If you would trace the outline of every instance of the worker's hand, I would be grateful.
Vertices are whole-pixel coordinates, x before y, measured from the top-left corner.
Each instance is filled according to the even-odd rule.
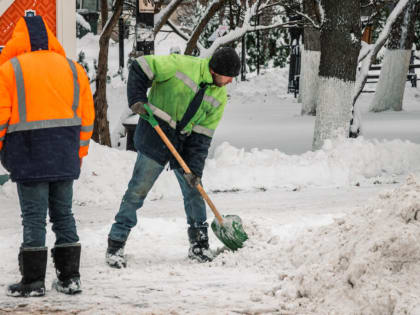
[[[146,115],[147,113],[147,112],[144,106],[145,102],[135,102],[130,108],[134,113],[142,115]]]
[[[83,158],[80,158],[80,168],[82,168],[83,160]]]
[[[201,178],[197,176],[192,173],[185,174],[184,172],[184,177],[187,183],[193,188],[197,186],[199,184],[201,184]]]

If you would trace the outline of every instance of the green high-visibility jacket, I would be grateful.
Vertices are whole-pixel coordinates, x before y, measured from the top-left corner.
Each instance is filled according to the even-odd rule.
[[[209,59],[204,59],[196,57],[174,54],[166,56],[161,56],[149,55],[138,58],[137,61],[143,71],[152,82],[152,86],[148,95],[148,101],[154,113],[154,115],[167,122],[172,128],[176,129],[176,122],[180,121],[185,113],[189,104],[198,90],[200,83],[213,83],[212,77],[209,68]],[[226,87],[219,87],[215,85],[211,85],[207,88],[202,102],[198,110],[187,125],[183,129],[182,133],[189,134],[193,132],[205,135],[211,138],[223,114],[227,99]]]

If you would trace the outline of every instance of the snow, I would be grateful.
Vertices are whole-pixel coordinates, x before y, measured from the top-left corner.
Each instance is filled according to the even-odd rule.
[[[82,15],[76,12],[76,20],[77,24],[79,24],[85,29],[88,31],[92,31],[91,30],[90,24],[86,21]]]
[[[279,289],[276,293],[285,305],[297,299],[300,301],[299,310],[305,312],[335,314],[418,314],[419,309],[420,275],[420,246],[418,240],[420,236],[420,186],[414,177],[409,177],[406,184],[394,190],[382,193],[365,207],[357,209],[345,217],[337,219],[331,224],[315,230],[310,229],[291,243],[290,247],[286,249],[289,259],[285,259],[291,265],[283,271],[283,278]],[[282,261],[282,265],[288,264]]]
[[[125,251],[128,256],[128,268],[119,270],[109,268],[105,263],[106,238],[131,174],[136,155],[118,148],[108,148],[91,143],[89,154],[84,160],[81,178],[74,183],[74,211],[82,246],[81,275],[83,294],[69,297],[50,289],[55,276],[52,260],[48,261],[46,281],[47,293],[45,297],[21,299],[1,295],[0,313],[153,314],[420,314],[420,256],[418,212],[420,208],[420,152],[419,111],[420,90],[407,83],[402,112],[371,113],[368,109],[374,95],[361,94],[359,103],[364,122],[364,138],[327,140],[321,150],[311,151],[315,117],[300,115],[300,105],[287,91],[287,69],[264,71],[260,76],[248,75],[248,82],[236,81],[228,86],[229,102],[213,142],[203,179],[204,187],[221,213],[240,215],[249,238],[244,248],[234,253],[225,251],[213,233],[209,233],[211,249],[219,254],[213,262],[201,264],[187,260],[188,245],[187,228],[181,195],[173,173],[165,170],[148,196],[144,206],[138,213],[140,222],[131,232]],[[15,184],[9,182],[0,187],[0,250],[2,257],[0,286],[4,291],[8,284],[18,280],[17,254],[22,238],[21,220]],[[116,74],[118,69],[117,44],[111,43],[109,64],[111,81],[108,92],[110,130],[116,129],[120,118],[127,107],[124,83]],[[97,37],[87,35],[77,44],[85,50],[89,64],[97,52]],[[159,54],[167,53],[176,41],[170,36],[155,49]],[[55,239],[48,222],[47,246],[52,247]],[[352,88],[342,86],[341,91],[351,94]],[[214,218],[208,211],[209,223]]]

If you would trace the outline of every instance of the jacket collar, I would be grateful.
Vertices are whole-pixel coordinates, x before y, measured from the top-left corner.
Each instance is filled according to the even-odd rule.
[[[207,84],[212,84],[213,82],[213,80],[212,75],[211,75],[209,66],[210,58],[206,59],[204,59],[204,66],[202,67],[202,71],[201,76],[203,80],[202,82],[209,83]]]

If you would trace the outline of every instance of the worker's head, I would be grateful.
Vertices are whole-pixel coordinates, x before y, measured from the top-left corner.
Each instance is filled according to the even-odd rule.
[[[210,71],[212,75],[214,84],[220,87],[228,84],[232,82],[233,78],[239,74],[241,66],[240,59],[236,52],[233,48],[229,47],[222,47],[217,50],[213,55],[209,63]]]

